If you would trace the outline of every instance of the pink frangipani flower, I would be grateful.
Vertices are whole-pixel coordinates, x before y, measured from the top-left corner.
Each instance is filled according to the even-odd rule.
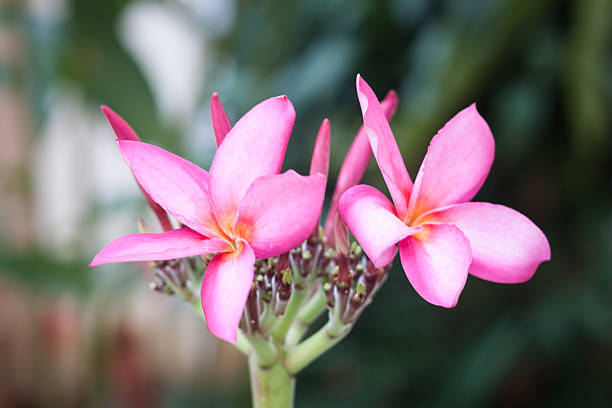
[[[114,262],[167,260],[204,254],[216,254],[207,267],[201,290],[202,305],[208,328],[215,336],[230,342],[236,342],[238,326],[253,278],[255,259],[277,256],[290,250],[305,240],[310,234],[318,221],[324,197],[325,177],[319,173],[304,177],[291,170],[279,174],[295,117],[293,106],[284,95],[264,101],[249,111],[232,128],[220,104],[214,107],[219,115],[213,121],[224,125],[214,129],[219,145],[209,173],[194,164],[156,146],[132,140],[117,140],[118,145],[125,160],[139,183],[152,200],[187,227],[156,234],[150,233],[126,235],[115,240],[96,255],[90,266]]]
[[[525,216],[508,207],[488,203],[470,202],[485,181],[494,157],[494,141],[490,129],[473,104],[460,112],[444,126],[432,140],[413,186],[393,135],[376,96],[366,82],[358,75],[357,80],[357,92],[363,115],[365,128],[375,157],[390,192],[393,204],[379,191],[367,185],[358,185],[348,190],[339,200],[339,211],[344,221],[375,266],[381,267],[392,261],[399,249],[401,262],[407,277],[417,292],[430,303],[446,307],[455,307],[469,273],[485,280],[502,283],[521,283],[531,278],[539,264],[550,259],[550,248],[544,233]]]
[[[334,229],[337,212],[338,201],[345,191],[359,182],[365,173],[372,155],[372,151],[370,145],[367,134],[363,126],[361,126],[356,135],[349,149],[343,162],[338,175],[329,210],[324,225],[324,234],[327,239],[327,243],[330,247],[334,247]],[[387,94],[380,104],[386,117],[389,121],[393,117],[397,108],[399,101],[397,93],[391,89]]]

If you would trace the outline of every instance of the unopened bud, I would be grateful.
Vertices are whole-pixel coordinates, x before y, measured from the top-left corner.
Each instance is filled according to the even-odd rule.
[[[339,266],[336,265],[332,270],[330,273],[330,277],[332,278],[332,281],[335,281],[338,275],[340,269]]]
[[[333,291],[333,287],[331,283],[327,281],[323,283],[323,290],[326,298],[326,302],[328,307],[333,307],[335,302]]]
[[[351,302],[356,304],[360,304],[364,302],[365,297],[364,293],[360,293],[356,292],[352,297]]]
[[[255,278],[255,281],[260,293],[263,293],[267,290],[266,283],[264,275],[261,274],[257,274]]]
[[[284,273],[284,270],[290,267],[289,260],[289,253],[284,253],[279,256],[276,264],[276,268],[277,274],[282,273]]]
[[[200,257],[204,263],[205,262],[207,264],[213,259],[214,255],[215,254],[201,254]]]
[[[283,272],[282,279],[282,283],[290,285],[292,282],[292,272],[290,268],[286,268]]]
[[[140,219],[138,219],[138,229],[140,233],[149,233],[149,230],[144,220]]]

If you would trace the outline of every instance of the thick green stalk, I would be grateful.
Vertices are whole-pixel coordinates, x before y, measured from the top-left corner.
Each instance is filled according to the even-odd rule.
[[[279,361],[279,353],[276,347],[272,342],[272,341],[264,338],[259,335],[248,335],[246,334],[242,336],[250,345],[255,357],[258,361],[260,366],[265,367],[270,367]],[[238,334],[242,333],[239,329]]]
[[[293,408],[295,385],[295,377],[289,374],[283,365],[281,360],[272,366],[268,367],[262,366],[256,356],[253,355],[249,357],[249,367],[251,383],[251,388],[254,408]]]
[[[312,298],[307,301],[302,308],[287,335],[286,344],[287,348],[290,348],[294,346],[301,340],[309,325],[325,310],[326,304],[326,299],[322,288],[319,286]]]
[[[329,322],[317,332],[290,351],[286,357],[285,362],[285,366],[290,374],[295,375],[302,369],[345,337],[350,330],[351,326],[349,325],[344,326],[336,325],[332,322]]]

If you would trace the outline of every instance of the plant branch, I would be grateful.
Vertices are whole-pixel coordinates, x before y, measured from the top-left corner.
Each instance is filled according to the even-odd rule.
[[[321,286],[319,285],[315,293],[304,305],[300,311],[295,321],[291,327],[287,335],[286,344],[287,348],[290,348],[296,345],[302,338],[307,330],[309,325],[325,310],[326,304],[326,299]]]
[[[301,370],[345,337],[350,331],[352,325],[340,326],[335,325],[330,321],[318,331],[310,337],[302,342],[288,353],[285,359],[285,366],[287,370],[291,375],[295,375]]]
[[[294,321],[306,297],[307,293],[307,289],[296,289],[295,286],[288,303],[284,314],[272,330],[272,335],[280,344],[284,343],[286,335]]]
[[[239,329],[238,333],[242,334],[242,338],[250,345],[250,347],[262,368],[270,367],[278,361],[278,351],[274,344],[270,341],[258,335],[249,335],[243,334]]]

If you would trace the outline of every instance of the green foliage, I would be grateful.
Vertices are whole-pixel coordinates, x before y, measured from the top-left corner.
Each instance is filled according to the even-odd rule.
[[[410,286],[399,267],[392,269],[389,279],[349,337],[300,374],[296,396],[297,407],[446,406],[608,406],[612,398],[612,277],[611,110],[612,104],[612,2],[606,0],[570,1],[523,0],[467,1],[270,0],[262,2],[238,0],[234,27],[225,35],[214,39],[215,59],[210,61],[203,104],[214,89],[219,92],[233,122],[260,99],[286,93],[299,113],[284,166],[306,170],[319,123],[326,116],[331,119],[332,153],[330,180],[334,180],[343,156],[361,120],[354,88],[354,77],[359,71],[382,97],[390,87],[399,91],[401,107],[391,125],[413,178],[432,135],[456,112],[473,101],[491,126],[497,145],[496,160],[486,184],[475,200],[504,203],[531,217],[547,234],[552,246],[552,261],[542,266],[531,281],[521,285],[498,285],[470,278],[456,309],[444,310],[425,303]],[[55,31],[54,53],[36,59],[32,75],[52,83],[68,79],[78,84],[93,105],[103,103],[116,107],[148,141],[181,149],[175,130],[161,119],[143,75],[117,39],[115,26],[125,1],[72,1],[66,26]],[[56,288],[89,288],[90,280],[83,261],[60,262],[54,255],[33,251],[16,254],[0,251],[0,270],[25,283]],[[214,400],[214,406],[244,406],[248,389],[217,391],[205,387],[201,394],[192,390],[169,390],[168,405]],[[373,165],[364,181],[386,190],[377,168]]]
[[[91,290],[93,282],[90,269],[86,268],[87,260],[81,257],[69,261],[60,259],[57,255],[46,251],[35,249],[24,252],[9,252],[4,249],[0,249],[0,273],[25,285],[31,286],[38,292],[54,293],[68,291],[76,291],[81,293]]]

